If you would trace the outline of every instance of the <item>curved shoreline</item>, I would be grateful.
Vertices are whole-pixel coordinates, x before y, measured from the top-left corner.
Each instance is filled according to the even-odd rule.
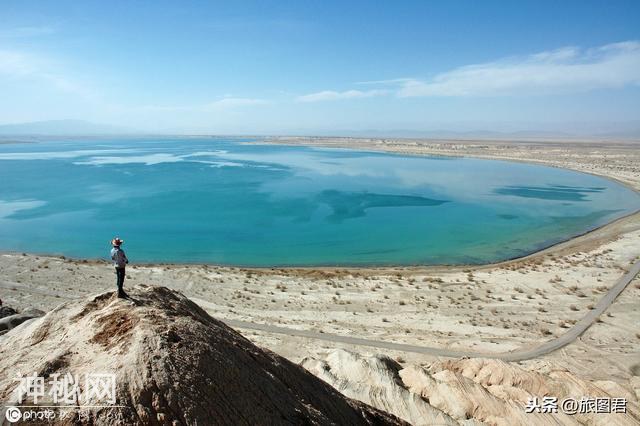
[[[303,273],[316,270],[348,273],[352,271],[360,273],[413,273],[468,270],[467,269],[481,270],[512,265],[560,253],[566,254],[567,250],[579,251],[585,247],[610,241],[623,233],[640,229],[640,208],[614,220],[529,253],[525,255],[488,263],[474,264],[443,264],[375,265],[354,265],[256,266],[199,262],[141,262],[136,264],[143,266],[204,266],[254,271],[265,271],[274,270]],[[623,186],[640,196],[640,188],[604,172],[585,171],[575,167],[555,164],[532,158],[515,158],[493,155],[484,155],[472,153],[445,153],[405,151],[388,146],[348,146],[346,141],[364,141],[364,139],[346,139],[337,145],[326,143],[318,143],[312,138],[298,138],[303,142],[296,143],[278,138],[266,138],[260,141],[243,142],[249,144],[299,146],[391,154],[396,155],[413,157],[435,156],[459,158],[468,158],[497,161],[514,162],[557,168],[599,177]],[[73,261],[96,263],[104,262],[104,259],[67,256],[59,253],[44,253],[27,251],[28,254],[42,257],[63,258]],[[20,255],[23,251],[9,250],[0,250],[0,254]],[[490,143],[490,141],[452,141],[466,143]],[[498,141],[503,145],[508,141]],[[628,229],[617,229],[621,227],[628,227]],[[540,144],[545,142],[535,142]]]
[[[352,266],[276,268],[291,271],[318,269],[339,271],[343,270],[363,272],[370,271],[380,272],[385,271],[395,272],[399,271],[420,273],[431,271],[456,271],[468,269],[480,270],[512,265],[565,251],[570,248],[576,251],[588,244],[593,243],[592,239],[599,238],[599,246],[606,241],[610,241],[623,233],[640,229],[640,209],[575,236],[571,237],[530,253],[526,255],[484,264],[436,265],[412,265],[384,266],[378,267],[370,266],[356,267]],[[352,147],[344,143],[335,145],[312,142],[308,137],[306,142],[298,143],[287,142],[278,138],[270,138],[258,143],[266,144],[314,147],[388,153],[407,156],[436,156],[460,158],[469,158],[530,164],[569,170],[574,172],[587,174],[608,180],[623,186],[640,196],[640,188],[609,174],[587,171],[572,167],[563,166],[534,159],[522,159],[498,156],[463,153],[408,152],[378,146]],[[616,230],[612,228],[634,221],[638,221],[635,225],[630,225],[632,229]],[[496,141],[468,140],[470,141],[454,141],[465,143],[488,143]],[[508,141],[498,141],[502,144],[508,144]],[[256,270],[265,268],[242,268]],[[546,142],[537,141],[538,144]]]
[[[304,273],[309,271],[318,270],[347,273],[353,272],[364,273],[417,273],[447,271],[459,271],[471,269],[478,270],[492,269],[515,264],[561,253],[566,255],[569,249],[575,252],[584,250],[587,245],[596,243],[600,245],[605,242],[610,241],[623,233],[640,229],[640,210],[639,210],[580,234],[558,242],[520,257],[509,258],[501,261],[481,264],[453,264],[411,265],[357,266],[352,265],[320,266],[247,266],[231,264],[205,263],[159,262],[136,262],[137,265],[146,267],[155,266],[176,266],[183,267],[188,266],[199,267],[206,266],[211,267],[235,269],[247,271],[269,271],[273,270]],[[55,253],[46,253],[26,251],[0,250],[0,255],[25,255],[65,259],[74,262],[84,262],[92,264],[103,263],[109,263],[107,259],[95,258],[81,258]],[[620,230],[614,230],[615,226],[630,226],[630,229]],[[637,221],[638,223],[633,224],[627,223]]]

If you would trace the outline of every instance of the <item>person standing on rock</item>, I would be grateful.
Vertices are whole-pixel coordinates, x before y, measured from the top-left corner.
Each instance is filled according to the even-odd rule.
[[[126,298],[127,296],[123,289],[123,286],[125,278],[125,270],[126,266],[129,262],[127,256],[120,246],[125,242],[116,236],[112,241],[111,257],[114,263],[117,278],[118,298]]]

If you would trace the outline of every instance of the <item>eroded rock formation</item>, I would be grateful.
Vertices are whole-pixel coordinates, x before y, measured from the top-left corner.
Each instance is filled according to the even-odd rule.
[[[16,398],[16,374],[34,373],[47,379],[56,374],[82,375],[99,373],[116,374],[116,406],[105,408],[83,407],[83,401],[64,418],[55,418],[58,424],[214,424],[404,424],[401,420],[357,401],[349,399],[301,367],[271,352],[258,348],[238,333],[214,318],[181,294],[163,287],[139,286],[129,291],[135,303],[115,298],[111,291],[85,300],[63,304],[43,317],[25,323],[0,337],[0,400],[10,402]],[[52,401],[43,398],[37,403],[46,405]],[[105,404],[109,401],[92,401],[93,405]]]

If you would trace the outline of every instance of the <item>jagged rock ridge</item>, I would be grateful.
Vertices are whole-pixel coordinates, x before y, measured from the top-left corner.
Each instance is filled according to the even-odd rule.
[[[338,349],[329,353],[325,359],[305,358],[302,365],[346,395],[391,413],[415,425],[477,425],[481,424],[505,426],[554,425],[635,425],[640,423],[640,410],[638,402],[640,387],[640,377],[634,377],[627,385],[609,381],[590,382],[543,361],[539,362],[537,371],[529,371],[515,364],[491,359],[463,359],[435,362],[422,366],[411,365],[404,367],[386,356],[363,356],[347,351]],[[557,397],[560,402],[565,398],[627,398],[627,413],[604,414],[596,413],[568,415],[560,411],[556,414],[538,413],[525,413],[525,405],[531,396],[543,397],[548,396]]]

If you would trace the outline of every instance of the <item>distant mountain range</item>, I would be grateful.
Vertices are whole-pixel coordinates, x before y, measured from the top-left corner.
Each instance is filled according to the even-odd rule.
[[[130,134],[141,133],[133,129],[103,124],[99,124],[81,120],[51,120],[49,121],[41,121],[24,123],[0,125],[0,135],[101,135]]]

